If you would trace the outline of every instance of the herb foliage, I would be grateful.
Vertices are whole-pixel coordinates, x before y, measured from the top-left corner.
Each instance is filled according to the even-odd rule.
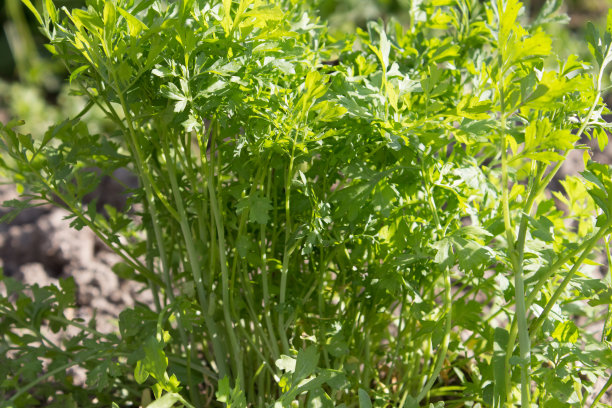
[[[94,324],[66,320],[64,310],[74,306],[74,282],[68,279],[59,287],[25,287],[9,277],[3,279],[7,294],[0,299],[3,359],[0,392],[7,407],[37,406],[49,398],[58,406],[90,406],[93,391],[100,406],[139,401],[151,407],[190,406],[391,406],[414,407],[430,402],[440,406],[580,406],[606,392],[593,386],[611,364],[609,311],[601,334],[588,331],[610,302],[610,283],[591,272],[602,239],[609,259],[612,224],[612,168],[591,161],[582,137],[596,138],[602,150],[608,142],[601,82],[612,56],[612,23],[603,34],[589,25],[586,42],[598,65],[590,66],[574,57],[557,62],[545,25],[557,21],[560,2],[551,1],[530,25],[521,20],[522,5],[516,1],[434,0],[415,3],[408,28],[393,22],[372,22],[354,35],[331,36],[301,0],[178,0],[87,0],[87,9],[57,10],[51,0],[36,5],[24,0],[50,41],[47,47],[67,65],[74,91],[90,101],[82,114],[51,127],[40,139],[19,132],[19,122],[1,126],[2,169],[15,180],[26,201],[4,203],[16,210],[43,200],[68,209],[74,228],[90,228],[124,260],[113,269],[120,277],[145,282],[155,295],[151,310],[143,304],[120,313],[117,334],[97,333]],[[83,205],[83,197],[95,189],[101,177],[126,166],[139,176],[140,187],[132,191],[126,208],[97,213],[95,204]],[[570,152],[584,150],[585,172],[562,179],[563,190],[550,194],[548,188]],[[113,132],[93,135],[82,118],[95,105],[116,125]],[[82,333],[60,345],[51,344],[39,330],[44,321],[56,332],[75,325]],[[87,388],[73,387],[65,373],[74,364],[88,369]]]

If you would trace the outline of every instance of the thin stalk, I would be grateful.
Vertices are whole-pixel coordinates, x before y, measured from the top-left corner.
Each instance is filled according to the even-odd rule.
[[[159,128],[164,130],[162,137],[160,138],[167,166],[172,192],[177,208],[180,221],[180,226],[189,260],[189,266],[185,269],[191,269],[193,279],[195,283],[201,307],[205,308],[207,295],[203,285],[200,265],[190,228],[188,223],[189,221],[178,185],[176,173],[176,163],[172,162],[172,157],[168,148],[167,133],[160,123]],[[188,357],[188,363],[190,363],[192,355],[190,344],[187,340],[181,317],[177,318],[180,336],[183,342],[182,346],[185,348],[185,352]],[[165,272],[168,288],[168,295],[171,301],[174,302],[174,295],[171,286],[171,280],[169,270]],[[190,383],[189,391],[196,397],[193,401],[199,401],[199,396],[195,393],[196,385]],[[187,366],[188,375],[191,379],[191,364]],[[215,349],[221,346],[216,344]]]
[[[610,237],[609,235],[605,237],[605,247],[607,262],[608,263],[607,282],[609,287],[612,287],[612,254],[610,244]],[[608,308],[606,320],[602,329],[602,342],[607,340],[607,332],[609,332],[612,318],[612,305],[608,304],[607,310]]]
[[[398,319],[397,338],[397,343],[395,349],[393,353],[392,362],[390,365],[386,380],[385,381],[385,386],[388,388],[391,384],[391,379],[398,366],[404,362],[399,359],[399,353],[402,348],[403,350],[403,341],[402,330],[405,328],[401,326],[404,321],[405,299],[405,290],[402,286],[402,292],[400,306],[400,311]]]
[[[509,206],[508,189],[509,191],[507,168],[507,151],[505,134],[502,138],[502,188],[503,192],[502,196],[505,228],[509,255],[514,270],[515,280],[515,305],[516,309],[515,314],[517,322],[520,354],[521,376],[521,406],[529,406],[530,396],[530,371],[529,367],[531,355],[530,348],[530,342],[527,321],[524,280],[523,278],[522,263],[519,263],[519,256],[516,251],[513,230],[509,214]],[[508,376],[510,375],[509,370],[507,370]]]
[[[107,352],[96,355],[90,355],[83,358],[72,361],[58,367],[41,375],[41,376],[36,379],[17,391],[8,401],[10,403],[16,401],[19,397],[27,392],[42,382],[71,367],[76,365],[81,364],[89,360],[94,359],[107,357]],[[114,356],[118,356],[118,353],[114,353]]]
[[[604,385],[600,391],[595,398],[592,404],[591,403],[591,408],[596,407],[600,400],[606,393],[608,389],[612,386],[612,376],[611,376]]]
[[[27,392],[34,387],[47,379],[52,377],[57,374],[66,370],[71,367],[82,363],[82,361],[72,361],[43,374],[35,380],[20,389],[9,399],[9,403],[16,401],[19,397]],[[10,403],[9,406],[13,406]]]
[[[234,329],[233,322],[230,311],[230,307],[229,276],[228,266],[226,256],[226,250],[224,226],[219,207],[218,199],[214,181],[213,168],[208,169],[208,188],[211,208],[211,212],[215,222],[217,233],[219,260],[219,264],[221,269],[222,287],[222,302],[224,318],[233,354],[232,358],[240,384],[245,384],[244,379],[244,370],[240,350]],[[214,130],[211,134],[212,145],[219,136],[218,121],[214,125]]]
[[[146,239],[146,257],[145,255],[146,262],[146,267],[151,271],[155,271],[154,260],[154,252],[152,240]],[[161,311],[163,307],[157,289],[159,286],[155,284],[149,279],[147,279],[147,282],[150,286],[153,293],[153,297],[157,314]],[[146,237],[153,235],[148,227],[146,230]],[[163,300],[167,302],[169,293],[166,293],[167,297]],[[167,282],[163,282],[168,286]]]
[[[266,224],[260,226],[260,242],[261,262],[262,278],[263,300],[263,308],[264,318],[266,326],[275,357],[280,355],[278,347],[278,341],[276,337],[271,318],[268,269],[267,262],[267,255]],[[273,182],[273,172],[271,168],[269,171],[269,179],[266,188],[266,196],[269,200],[271,186]]]
[[[152,185],[152,179],[145,164],[144,156],[140,148],[140,146],[123,92],[119,87],[120,82],[118,80],[114,70],[110,68],[110,72],[115,84],[115,90],[119,98],[127,125],[129,140],[136,163],[136,168],[144,188],[146,201],[148,207],[152,222],[155,238],[158,245],[158,249],[162,266],[162,273],[168,278],[168,268],[165,247],[160,225],[157,214]]]
[[[324,293],[326,269],[327,264],[327,260],[325,260],[323,255],[323,251],[321,250],[319,255],[318,276],[318,291],[317,306],[320,319],[327,315],[324,313],[325,305],[323,297]],[[329,357],[327,350],[324,348],[322,352],[326,368],[330,368],[330,364]],[[319,337],[321,342],[325,342],[325,333],[323,325],[319,325]]]
[[[594,240],[597,241],[596,233],[586,240],[578,247],[574,251],[569,251],[562,256],[552,265],[548,269],[537,282],[527,298],[527,305],[532,305],[540,291],[555,273],[556,274],[559,269],[579,253],[584,252],[587,248],[592,247]]]
[[[519,341],[521,373],[521,405],[528,408],[530,401],[530,371],[529,367],[531,354],[526,312],[525,292],[522,265],[517,252],[514,230],[510,215],[509,197],[508,158],[508,146],[506,130],[507,124],[507,113],[505,109],[505,87],[504,56],[505,44],[499,44],[498,64],[500,71],[500,79],[498,88],[500,104],[501,164],[502,180],[502,209],[509,257],[514,271],[515,289],[515,317],[517,321]],[[505,382],[508,383],[511,370],[507,366]]]
[[[28,162],[28,164],[33,174],[36,174],[39,179],[53,195],[60,199],[61,201],[71,213],[75,214],[86,226],[91,229],[100,240],[117,254],[130,266],[143,275],[147,279],[152,281],[157,284],[161,284],[163,282],[155,274],[150,271],[137,259],[132,257],[121,243],[115,243],[110,241],[91,220],[88,219],[81,210],[70,204],[68,198],[57,189],[50,185],[39,172],[34,170]]]
[[[574,264],[570,271],[566,275],[553,294],[547,303],[542,312],[535,322],[532,325],[532,336],[535,334],[542,324],[550,311],[564,291],[567,286],[584,261],[591,252],[593,248],[601,238],[609,232],[609,228],[610,222],[608,222],[606,226],[602,227],[595,236],[590,240],[590,244],[585,249],[578,260]]]
[[[90,327],[80,323],[78,321],[72,320],[67,319],[61,316],[51,315],[45,317],[46,319],[58,322],[64,324],[73,326],[83,331],[87,332],[91,334],[95,337],[108,340],[113,342],[117,342],[119,340],[116,335],[112,334],[104,334]]]
[[[115,89],[119,98],[124,114],[129,132],[130,142],[136,163],[136,167],[140,176],[141,181],[145,189],[146,204],[150,214],[154,233],[158,248],[160,258],[162,265],[162,272],[167,288],[167,292],[171,293],[172,289],[170,283],[171,281],[163,237],[157,215],[154,197],[157,196],[166,207],[174,218],[179,218],[184,221],[187,218],[177,217],[177,213],[167,204],[167,200],[163,197],[156,187],[145,163],[144,156],[141,150],[123,93],[119,88],[119,83],[115,72],[112,68],[110,71],[116,85]],[[209,314],[204,313],[205,323],[207,329],[211,334],[215,354],[220,375],[223,377],[226,370],[221,344],[219,341],[215,324]],[[202,307],[206,308],[206,299],[205,292],[198,291]],[[193,269],[196,264],[192,264]]]
[[[596,235],[585,241],[576,249],[567,253],[559,259],[551,266],[547,272],[543,274],[530,293],[527,297],[526,302],[526,307],[529,308],[531,304],[532,304],[542,288],[549,280],[551,276],[555,275],[558,270],[566,263],[578,253],[582,251],[584,254],[588,254],[598,240]],[[510,330],[508,343],[506,353],[505,366],[509,368],[509,361],[513,351],[516,338],[518,334],[518,326],[515,318]],[[510,392],[510,379],[509,377],[505,378],[508,395]],[[533,334],[537,331],[532,328]]]
[[[416,402],[419,403],[428,393],[437,379],[442,369],[447,354],[450,341],[450,336],[452,329],[452,301],[451,284],[449,267],[445,266],[442,270],[444,282],[444,304],[445,308],[444,313],[446,317],[445,322],[443,341],[438,350],[436,357],[436,363],[425,385],[416,397]],[[438,237],[442,237],[444,233],[438,214],[437,208],[430,186],[429,174],[424,167],[424,162],[422,159],[421,164],[427,201],[434,218]]]
[[[536,174],[530,178],[528,185],[529,193],[524,207],[519,230],[518,238],[516,243],[517,259],[516,265],[521,269],[521,276],[524,254],[524,248],[526,239],[526,235],[528,223],[528,217],[531,213],[536,199],[539,195],[539,185],[538,180],[540,180],[545,169],[545,166],[540,166],[537,170]],[[517,335],[518,335],[518,319],[516,313],[512,320],[504,363],[508,373],[510,370],[510,359],[513,353]],[[506,390],[507,394],[506,399],[510,400],[511,384],[511,375],[506,375],[505,380]],[[530,303],[527,299],[525,303],[525,313],[529,309]]]
[[[293,168],[295,156],[295,146],[297,142],[297,134],[296,136],[296,140],[293,140],[290,158],[286,174],[285,181],[285,239],[281,272],[281,276],[279,302],[278,328],[284,353],[289,354],[289,345],[285,329],[284,312],[287,283],[289,259],[292,251],[289,247],[289,242],[291,234],[291,224],[290,201],[291,187],[293,176]]]
[[[246,301],[247,310],[251,318],[251,322],[254,326],[255,332],[259,336],[261,340],[263,345],[267,348],[268,352],[273,353],[273,348],[268,338],[265,334],[259,318],[255,311],[256,310],[254,301],[253,296],[251,291],[246,291],[244,296]],[[245,282],[249,282],[246,269],[245,267],[242,267],[242,280]],[[279,356],[274,354],[272,357],[272,361],[275,361]]]

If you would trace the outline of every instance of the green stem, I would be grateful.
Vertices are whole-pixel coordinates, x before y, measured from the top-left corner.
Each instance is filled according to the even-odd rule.
[[[117,342],[118,340],[117,336],[113,334],[104,334],[92,328],[78,322],[74,320],[70,320],[60,316],[52,315],[48,315],[50,316],[46,316],[46,319],[55,321],[64,324],[73,326],[91,334],[95,337],[106,339],[113,342]]]
[[[582,244],[572,251],[568,251],[553,264],[549,268],[540,278],[527,298],[527,305],[532,305],[540,291],[557,271],[570,260],[578,254],[584,251],[589,247],[592,247],[593,241],[599,240],[596,236],[598,234],[594,234],[589,239],[585,240]]]
[[[524,207],[520,225],[518,237],[516,245],[517,255],[517,260],[516,264],[521,271],[521,276],[524,254],[524,248],[528,223],[528,215],[532,212],[535,200],[539,195],[539,188],[538,179],[539,181],[546,167],[540,166],[535,176],[530,177],[529,184],[529,194]],[[517,335],[518,335],[518,315],[515,315],[512,321],[509,335],[509,339],[506,348],[506,353],[504,363],[508,373],[510,371],[510,359],[513,353]],[[511,382],[511,375],[505,376],[506,396],[508,401],[510,400]],[[525,314],[529,307],[530,303],[527,299],[524,306]],[[524,285],[523,292],[524,294]]]
[[[293,169],[295,154],[295,146],[297,142],[297,135],[295,140],[293,141],[291,153],[285,180],[285,240],[283,254],[283,258],[281,270],[281,277],[279,303],[278,328],[283,348],[283,352],[287,354],[289,353],[289,345],[287,335],[285,328],[284,314],[286,294],[288,271],[289,258],[290,258],[292,251],[289,247],[290,242],[291,230],[290,198],[293,175]]]
[[[60,199],[68,211],[76,215],[88,228],[92,230],[97,237],[106,245],[110,248],[118,255],[131,267],[142,274],[142,276],[156,284],[161,284],[162,282],[153,272],[149,270],[137,259],[132,257],[124,246],[120,243],[111,242],[93,222],[87,218],[81,210],[72,205],[66,196],[57,189],[50,185],[46,179],[28,163],[32,174],[36,174],[38,178],[53,195]],[[57,205],[56,202],[52,203]]]
[[[607,275],[608,287],[612,287],[612,255],[610,243],[610,237],[609,235],[605,237],[605,248],[608,266],[608,271]],[[602,331],[602,342],[606,341],[610,342],[610,336],[607,334],[610,332],[612,324],[612,305],[608,304],[607,309],[607,314]]]
[[[442,369],[447,354],[450,341],[450,336],[452,329],[452,301],[451,284],[449,266],[443,267],[444,291],[444,303],[445,307],[444,314],[446,316],[443,341],[436,355],[436,362],[427,382],[417,396],[415,401],[418,403],[425,397],[432,387],[437,379]],[[421,161],[422,171],[426,195],[429,206],[435,220],[438,238],[442,237],[444,233],[438,214],[437,208],[430,186],[430,180],[429,175],[424,166],[424,161]]]
[[[532,325],[532,335],[533,337],[543,323],[548,314],[559,298],[562,294],[569,283],[584,261],[591,253],[592,250],[600,239],[609,232],[611,222],[609,221],[606,226],[602,227],[590,241],[588,246],[585,249],[579,258],[574,264],[570,271],[566,275],[549,300],[538,318]]]
[[[77,365],[94,358],[99,358],[104,357],[102,354],[98,356],[90,356],[84,359],[80,359],[67,363],[52,370],[43,374],[35,380],[31,382],[22,388],[17,391],[9,400],[9,402],[14,402],[22,395],[42,382],[48,379],[61,372],[66,370],[71,367]]]
[[[611,376],[604,385],[600,391],[595,398],[592,404],[591,403],[591,408],[596,407],[600,400],[606,393],[612,384],[612,376]]]
[[[229,286],[229,274],[226,253],[225,235],[223,222],[220,211],[214,180],[213,169],[209,167],[208,172],[208,190],[210,199],[211,211],[213,217],[217,232],[219,263],[221,269],[222,285],[222,298],[224,319],[229,337],[233,355],[232,361],[234,362],[237,376],[240,383],[244,385],[244,372],[240,350],[234,329],[233,322],[230,311],[230,297]],[[219,129],[218,124],[215,120],[213,132],[211,135],[212,145],[219,136]]]
[[[270,342],[273,348],[274,356],[280,356],[280,352],[278,348],[278,342],[272,322],[270,304],[269,279],[267,261],[267,249],[266,226],[265,224],[260,227],[260,243],[261,261],[262,279],[263,301],[263,308],[264,318],[269,337],[270,337]],[[273,172],[270,168],[269,175],[269,180],[266,189],[266,197],[270,199],[270,190],[273,180],[272,181]]]

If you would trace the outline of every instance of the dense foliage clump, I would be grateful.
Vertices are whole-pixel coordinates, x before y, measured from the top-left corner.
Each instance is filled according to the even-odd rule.
[[[58,287],[26,287],[7,276],[0,304],[1,343],[0,396],[6,407],[103,405],[198,406],[417,406],[431,402],[439,406],[581,406],[604,394],[593,387],[612,362],[609,318],[600,334],[587,331],[610,302],[611,284],[596,274],[597,248],[612,233],[612,168],[590,161],[584,138],[597,138],[602,149],[607,143],[601,80],[612,57],[612,25],[603,35],[590,25],[586,41],[597,63],[592,67],[574,57],[558,61],[544,26],[557,20],[558,2],[548,2],[533,23],[521,21],[521,4],[514,0],[485,3],[473,0],[433,0],[414,3],[409,26],[374,21],[354,35],[330,36],[303,1],[241,0],[87,0],[87,9],[59,10],[48,0],[37,9],[29,0],[22,0],[39,19],[50,50],[68,66],[73,91],[90,101],[82,113],[54,126],[40,137],[19,133],[19,122],[1,126],[2,170],[15,180],[26,201],[6,202],[16,210],[44,201],[67,208],[75,228],[89,228],[124,260],[113,269],[120,277],[147,283],[155,302],[121,312],[117,334],[99,334],[93,322],[68,321],[63,312],[74,305],[74,283],[68,278]],[[103,177],[125,167],[139,176],[139,187],[130,191],[127,207],[96,212],[96,202],[82,204]],[[584,151],[585,172],[562,179],[563,190],[551,195],[547,188],[568,156],[574,150]],[[60,345],[50,344],[38,328],[45,322],[56,332],[75,325],[82,333]],[[115,125],[110,133],[94,134],[87,125],[87,110],[100,110]],[[74,387],[65,370],[78,364],[89,371],[86,387]]]

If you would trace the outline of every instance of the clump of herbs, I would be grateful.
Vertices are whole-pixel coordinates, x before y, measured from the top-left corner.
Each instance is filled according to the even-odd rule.
[[[597,63],[593,67],[573,57],[558,62],[544,26],[558,19],[559,2],[548,1],[536,21],[523,24],[517,0],[482,2],[471,0],[415,1],[408,28],[393,22],[373,22],[353,35],[331,37],[302,0],[229,0],[87,0],[87,9],[59,10],[48,0],[39,7],[22,0],[37,17],[53,51],[68,67],[73,90],[90,101],[83,113],[52,127],[40,138],[20,133],[18,122],[1,127],[2,169],[15,180],[26,201],[6,203],[16,209],[41,200],[61,205],[71,213],[74,228],[89,228],[124,260],[113,269],[120,277],[146,283],[155,297],[151,309],[143,305],[121,312],[116,335],[97,333],[94,323],[68,321],[63,312],[74,305],[74,283],[68,278],[58,287],[26,287],[4,277],[5,295],[0,299],[3,363],[0,367],[2,406],[72,405],[103,405],[196,406],[418,406],[432,401],[438,406],[581,406],[604,394],[593,386],[611,364],[609,318],[600,334],[588,331],[610,302],[610,283],[591,271],[602,239],[608,252],[612,223],[611,168],[591,161],[580,137],[596,138],[602,150],[607,143],[601,82],[612,56],[612,26],[603,35],[589,25],[586,42]],[[83,205],[83,197],[94,190],[102,176],[127,167],[141,180],[123,211],[96,212],[96,204]],[[564,191],[551,196],[547,188],[571,151],[584,150],[585,171],[562,180]],[[95,105],[115,124],[115,132],[94,135],[80,118]],[[75,325],[82,333],[60,345],[49,343],[38,328],[46,321],[55,332]],[[76,364],[88,369],[87,388],[73,387],[65,371]]]

